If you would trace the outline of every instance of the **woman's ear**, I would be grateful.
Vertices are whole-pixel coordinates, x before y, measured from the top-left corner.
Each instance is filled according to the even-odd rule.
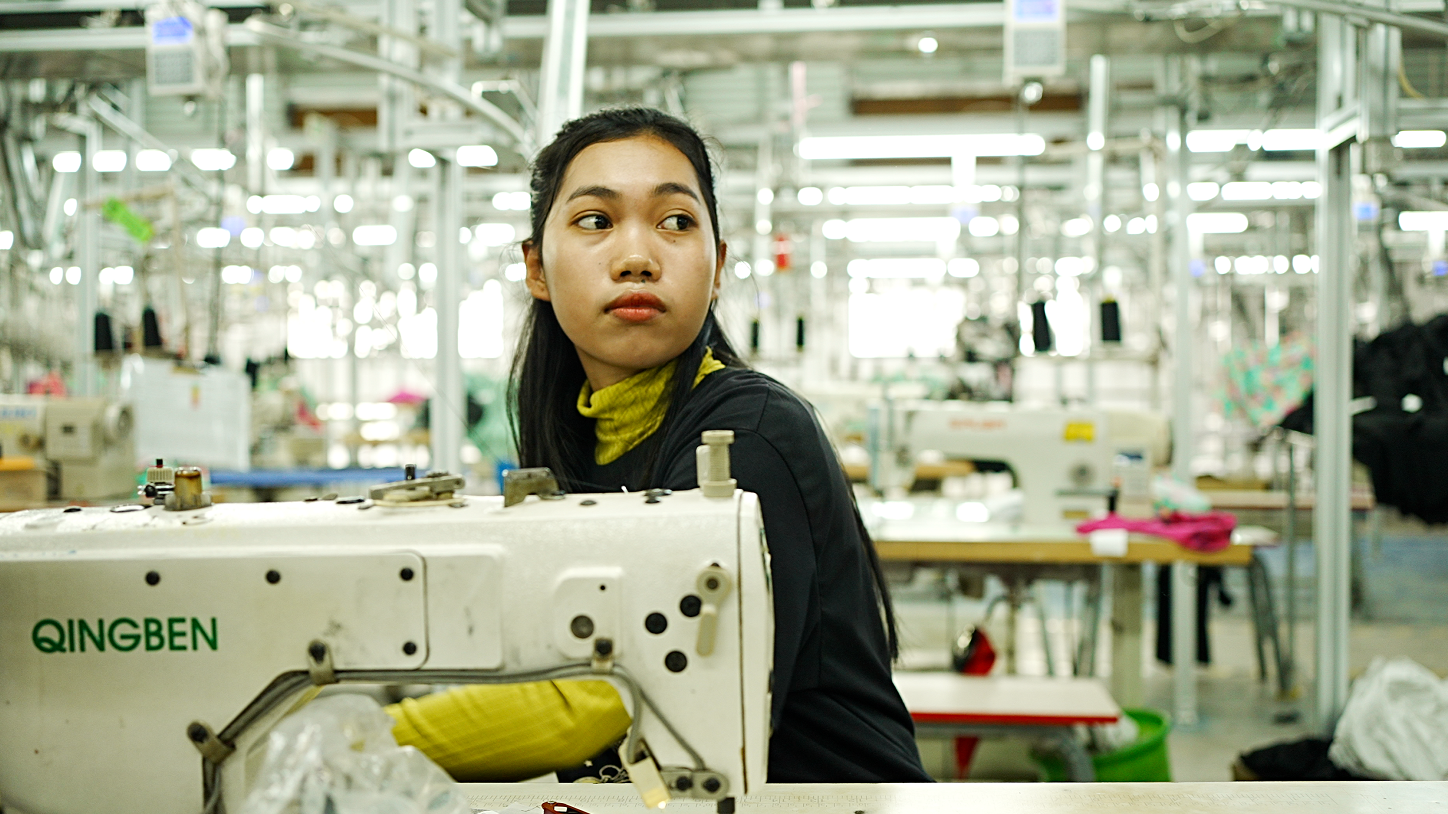
[[[521,244],[526,270],[526,285],[531,295],[536,299],[543,301],[552,301],[543,271],[541,260],[541,253],[532,241],[528,241]]]
[[[718,247],[716,259],[716,266],[712,288],[711,300],[716,300],[722,288],[722,283],[724,267],[728,256],[727,249],[727,245],[724,241],[720,241]]]

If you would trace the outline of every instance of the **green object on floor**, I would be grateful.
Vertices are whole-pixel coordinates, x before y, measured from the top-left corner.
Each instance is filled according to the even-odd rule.
[[[1143,709],[1123,709],[1124,713],[1137,723],[1139,730],[1137,740],[1130,745],[1113,751],[1092,756],[1097,782],[1170,782],[1171,772],[1167,741],[1171,726],[1159,712]],[[1065,767],[1059,758],[1032,751],[1031,757],[1042,771],[1044,780],[1052,782],[1066,781]]]

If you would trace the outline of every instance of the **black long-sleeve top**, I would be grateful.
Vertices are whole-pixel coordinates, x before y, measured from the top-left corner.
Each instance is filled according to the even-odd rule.
[[[604,492],[655,486],[683,490],[697,487],[695,451],[704,430],[733,430],[732,471],[740,489],[758,494],[771,558],[775,628],[772,723],[768,773],[769,782],[929,782],[915,746],[912,720],[892,681],[889,649],[857,509],[838,459],[809,406],[783,385],[757,371],[729,368],[709,374],[693,391],[673,426],[657,445],[644,443],[609,464],[595,466],[583,476],[588,486]],[[642,484],[650,446],[660,455],[655,483]]]

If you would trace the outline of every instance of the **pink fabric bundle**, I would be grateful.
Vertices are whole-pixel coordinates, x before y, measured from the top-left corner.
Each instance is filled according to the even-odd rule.
[[[1222,550],[1230,544],[1232,532],[1236,522],[1235,516],[1227,512],[1213,511],[1201,514],[1174,512],[1162,517],[1145,519],[1125,518],[1113,513],[1104,518],[1083,522],[1077,526],[1077,532],[1083,534],[1100,529],[1125,529],[1132,532],[1168,538],[1189,549],[1206,552]]]

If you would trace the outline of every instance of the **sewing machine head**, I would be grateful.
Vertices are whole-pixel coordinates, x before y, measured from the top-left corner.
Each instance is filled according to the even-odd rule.
[[[1119,461],[1126,457],[1148,472],[1161,452],[1156,437],[1165,435],[1164,421],[1152,421],[1149,414],[1069,408],[1028,408],[1015,405],[970,403],[955,401],[918,401],[889,403],[876,411],[882,430],[875,461],[881,464],[884,486],[909,485],[918,454],[935,450],[948,459],[1005,463],[1014,474],[1022,496],[1022,522],[1042,524],[1081,519],[1104,511],[1109,493],[1124,481]]]
[[[39,469],[54,470],[53,487],[47,497],[72,500],[90,500],[125,496],[134,489],[136,474],[132,410],[128,404],[102,398],[55,398],[25,395],[0,395],[0,455],[31,457]]]
[[[264,756],[265,734],[311,687],[332,682],[423,683],[503,682],[530,670],[535,677],[607,676],[634,705],[635,733],[661,769],[654,788],[639,788],[653,804],[672,795],[726,801],[765,782],[773,638],[767,564],[757,499],[747,492],[714,499],[700,493],[565,495],[545,489],[505,508],[502,498],[466,498],[420,487],[375,491],[372,499],[274,504],[223,504],[173,512],[157,506],[28,511],[0,519],[0,796],[9,810],[56,814],[104,808],[113,812],[195,814],[211,789],[235,808]]]

